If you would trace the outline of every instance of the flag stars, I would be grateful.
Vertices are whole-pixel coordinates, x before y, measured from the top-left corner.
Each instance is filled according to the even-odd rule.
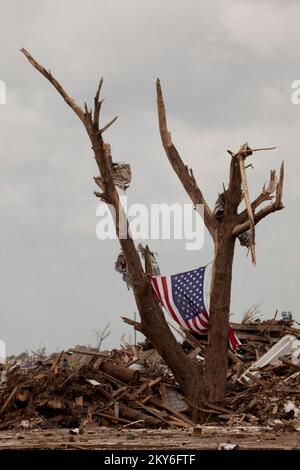
[[[203,279],[204,269],[197,269],[192,271],[171,276],[171,282],[172,294],[170,298],[177,310],[177,315],[179,314],[185,322],[195,321],[196,320],[200,330],[202,331],[201,327],[197,319],[201,314],[202,321],[207,321],[203,314],[205,310],[203,299]]]

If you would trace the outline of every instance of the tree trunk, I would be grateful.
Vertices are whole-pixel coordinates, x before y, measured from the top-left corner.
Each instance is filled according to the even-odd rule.
[[[228,353],[227,355],[230,304],[233,260],[235,240],[231,233],[231,228],[225,227],[222,224],[218,227],[217,234],[215,258],[213,267],[211,285],[208,346],[206,354],[205,379],[205,390],[207,401],[212,403],[223,400],[225,395],[226,376],[228,365]]]

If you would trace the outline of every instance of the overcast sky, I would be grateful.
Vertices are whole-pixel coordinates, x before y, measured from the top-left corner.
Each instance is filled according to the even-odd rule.
[[[133,335],[120,319],[122,315],[132,316],[135,309],[133,297],[113,267],[119,248],[117,241],[99,241],[95,235],[97,202],[93,194],[96,169],[87,137],[78,119],[48,82],[34,70],[18,50],[24,46],[60,80],[70,94],[81,104],[92,101],[99,78],[104,75],[103,124],[116,115],[120,118],[105,135],[112,147],[114,160],[131,163],[133,179],[128,195],[130,202],[189,203],[188,198],[165,156],[159,137],[156,112],[155,79],[160,76],[167,104],[169,125],[175,143],[186,163],[193,168],[201,188],[212,207],[223,182],[227,183],[229,159],[225,149],[237,150],[246,140],[252,146],[277,146],[275,151],[258,153],[251,159],[255,170],[249,170],[250,193],[253,198],[259,193],[271,168],[279,168],[282,159],[286,165],[284,200],[287,209],[270,216],[257,226],[257,267],[253,267],[244,249],[237,245],[235,254],[231,310],[233,320],[239,320],[247,307],[262,302],[261,310],[268,319],[278,310],[291,310],[299,322],[299,205],[298,200],[300,106],[291,103],[292,81],[300,78],[299,54],[300,40],[299,18],[300,8],[298,1],[187,0],[183,1],[161,0],[17,1],[1,2],[0,79],[7,84],[7,103],[0,106],[1,139],[0,206],[1,222],[0,243],[0,338],[6,342],[8,355],[45,345],[48,351],[94,342],[94,330],[102,328],[110,321],[113,334],[106,341],[106,347],[117,346],[123,333]],[[212,259],[212,243],[206,233],[204,248],[199,252],[186,251],[184,241],[154,241],[149,244],[158,253],[162,273],[175,273],[206,264]]]

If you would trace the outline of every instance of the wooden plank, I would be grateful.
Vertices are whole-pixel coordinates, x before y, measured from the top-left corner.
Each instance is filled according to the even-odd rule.
[[[278,342],[279,338],[275,338],[268,336],[264,335],[263,337],[262,335],[260,336],[258,335],[245,332],[238,332],[237,335],[239,339],[246,339],[250,341],[251,342],[262,342],[272,344]]]
[[[191,426],[185,422],[179,420],[175,418],[171,418],[173,419],[168,420],[168,424],[174,426],[182,428],[190,429]],[[194,426],[194,423],[193,424]]]
[[[280,333],[291,334],[297,337],[300,337],[300,329],[292,327],[274,320],[269,321],[271,322],[262,322],[255,324],[251,323],[230,323],[232,328],[236,331],[252,332],[262,333],[266,331],[270,333],[274,332],[275,333]]]
[[[249,323],[240,323],[242,324],[234,323],[230,322],[231,327],[235,330],[238,331],[251,331],[260,332],[266,328],[270,331],[280,332],[284,330],[285,329],[289,329],[289,327],[282,325],[275,324],[275,325],[271,323],[265,323],[261,322],[257,324]],[[300,335],[300,330],[298,330],[298,331]]]
[[[300,364],[294,364],[291,360],[281,357],[278,359],[283,362],[283,363],[292,367],[298,370],[300,370]]]
[[[89,351],[73,349],[69,349],[69,351],[73,353],[85,355],[89,355],[97,357],[97,356],[106,357],[107,359],[108,355],[107,354],[98,352]]]
[[[12,400],[18,389],[18,386],[15,386],[6,400],[2,407],[0,411],[0,414],[4,413],[3,412],[6,408],[10,402]]]
[[[193,426],[194,424],[195,423],[181,413],[176,410],[168,405],[164,403],[160,400],[156,398],[152,397],[149,401],[154,404],[154,405],[166,410],[167,411],[173,414],[181,421],[183,421],[190,426]]]
[[[253,381],[258,384],[264,387],[268,386],[268,384],[264,381],[260,379],[253,374],[252,374],[249,372],[246,373],[247,377],[248,377]]]
[[[161,420],[163,422],[168,424],[168,420],[164,418],[161,416],[160,415],[158,411],[150,407],[145,405],[138,401],[135,403],[137,403],[144,409],[149,413]]]
[[[117,421],[121,423],[125,423],[126,424],[131,423],[131,421],[127,419],[114,416],[104,413],[100,412],[96,412],[95,415],[102,417],[103,417],[112,421]]]

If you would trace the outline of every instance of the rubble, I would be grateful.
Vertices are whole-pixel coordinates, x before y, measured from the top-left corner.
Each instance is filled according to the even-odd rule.
[[[188,408],[179,392],[177,392],[173,377],[164,365],[157,366],[150,358],[144,368],[145,361],[143,355],[149,351],[133,347],[101,353],[92,350],[86,351],[72,350],[55,354],[42,361],[38,361],[32,368],[12,367],[5,370],[6,381],[0,387],[0,429],[25,429],[66,427],[72,429],[80,428],[93,422],[96,426],[131,425],[158,427],[191,427],[193,422],[180,411]],[[157,376],[153,376],[157,371],[160,375],[163,369],[167,373]],[[141,371],[134,366],[140,364]]]
[[[293,363],[297,365],[296,355],[300,354],[300,342],[295,336],[291,335],[285,335],[276,343],[262,356],[243,373],[239,380],[242,381],[253,382],[253,375],[260,378],[260,370],[264,367],[270,365],[281,363],[280,358],[285,356],[290,355]]]
[[[92,349],[72,349],[51,355],[45,359],[36,361],[30,368],[17,363],[2,365],[0,392],[0,430],[17,430],[69,428],[72,433],[83,433],[85,428],[111,426],[126,428],[190,428],[195,426],[189,404],[183,397],[179,387],[169,369],[148,342],[135,346],[127,346],[117,350],[99,352]],[[300,329],[293,328],[291,322],[271,320],[262,322],[231,324],[242,344],[236,354],[229,350],[229,365],[227,379],[227,392],[225,402],[208,406],[203,411],[206,416],[206,423],[228,426],[265,426],[275,429],[299,430],[300,402],[300,380],[299,349]],[[193,337],[188,331],[182,347],[197,360],[203,360],[207,343],[207,336]]]
[[[244,389],[238,392],[228,392],[226,399],[226,405],[234,412],[229,421],[248,422],[280,427],[289,426],[289,422],[294,418],[293,413],[286,411],[286,405],[290,400],[297,408],[300,403],[300,366],[291,358],[295,352],[294,346],[299,348],[300,330],[292,327],[292,322],[271,320],[249,324],[231,324],[242,343],[240,357],[234,359],[228,373],[228,379],[234,383],[243,382]],[[243,380],[246,373],[251,380]]]

